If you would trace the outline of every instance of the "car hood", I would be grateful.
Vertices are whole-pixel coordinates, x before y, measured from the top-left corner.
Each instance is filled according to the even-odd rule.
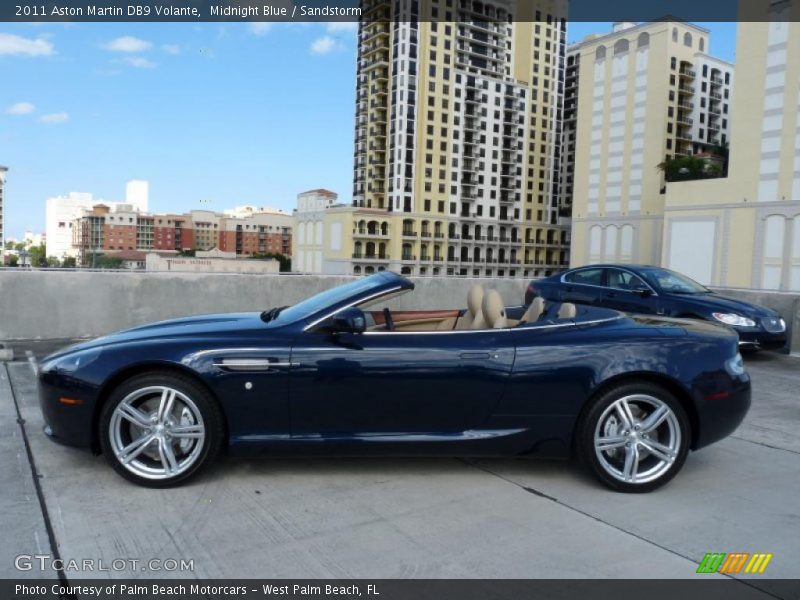
[[[204,335],[224,335],[230,332],[239,332],[245,329],[258,327],[264,325],[258,312],[236,313],[202,315],[166,320],[152,323],[113,333],[65,348],[46,358],[55,358],[69,353],[121,343],[125,343],[166,338],[189,337]]]
[[[697,310],[699,314],[709,315],[713,312],[722,312],[733,313],[747,317],[776,317],[780,316],[777,312],[771,309],[747,302],[713,293],[697,295],[669,295],[673,298],[680,300],[683,305],[691,307]]]

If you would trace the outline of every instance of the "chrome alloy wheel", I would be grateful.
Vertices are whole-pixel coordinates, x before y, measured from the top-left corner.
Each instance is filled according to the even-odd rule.
[[[621,397],[606,408],[597,423],[594,434],[594,446],[596,455],[602,467],[610,476],[625,483],[642,484],[656,480],[669,470],[677,458],[681,444],[681,432],[678,420],[672,409],[659,398],[645,394],[635,394]]]
[[[202,452],[205,436],[205,426],[199,409],[189,396],[174,388],[166,386],[148,386],[136,390],[127,395],[118,405],[111,416],[109,424],[109,439],[111,448],[121,465],[133,474],[152,480],[162,480],[175,477],[187,471],[195,463]]]

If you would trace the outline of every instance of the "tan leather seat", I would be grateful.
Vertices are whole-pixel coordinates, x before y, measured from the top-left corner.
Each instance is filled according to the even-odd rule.
[[[482,306],[482,310],[486,323],[486,328],[504,328],[508,327],[508,322],[506,316],[504,303],[499,293],[495,290],[490,290],[484,295]]]
[[[577,310],[575,305],[571,303],[563,303],[560,308],[557,315],[559,319],[575,319],[577,314]]]
[[[531,323],[538,321],[538,320],[544,312],[545,308],[545,304],[544,299],[540,297],[535,297],[521,319],[522,322]]]
[[[484,328],[486,323],[482,311],[482,304],[484,297],[484,288],[479,283],[471,287],[468,293],[467,302],[467,309],[464,315],[458,318],[455,330],[478,329]]]

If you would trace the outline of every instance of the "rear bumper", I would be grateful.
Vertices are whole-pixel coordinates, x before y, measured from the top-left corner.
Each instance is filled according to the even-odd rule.
[[[751,385],[749,375],[745,374],[733,380],[733,386],[727,391],[727,395],[717,393],[705,395],[701,398],[695,398],[698,420],[698,430],[692,450],[696,450],[727,437],[737,429],[744,419],[751,405]]]

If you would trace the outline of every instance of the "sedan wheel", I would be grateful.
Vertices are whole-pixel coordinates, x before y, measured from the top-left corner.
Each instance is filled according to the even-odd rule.
[[[166,487],[183,481],[195,473],[218,452],[221,436],[221,417],[215,402],[204,389],[186,377],[165,373],[139,376],[127,381],[113,392],[104,408],[101,423],[100,439],[102,448],[112,466],[121,474],[134,482],[151,487]]]
[[[621,491],[636,492],[649,491],[665,484],[679,471],[688,453],[689,437],[689,424],[684,410],[674,397],[662,388],[645,382],[623,385],[603,395],[587,411],[579,426],[578,450],[581,458],[600,479],[610,486]]]

